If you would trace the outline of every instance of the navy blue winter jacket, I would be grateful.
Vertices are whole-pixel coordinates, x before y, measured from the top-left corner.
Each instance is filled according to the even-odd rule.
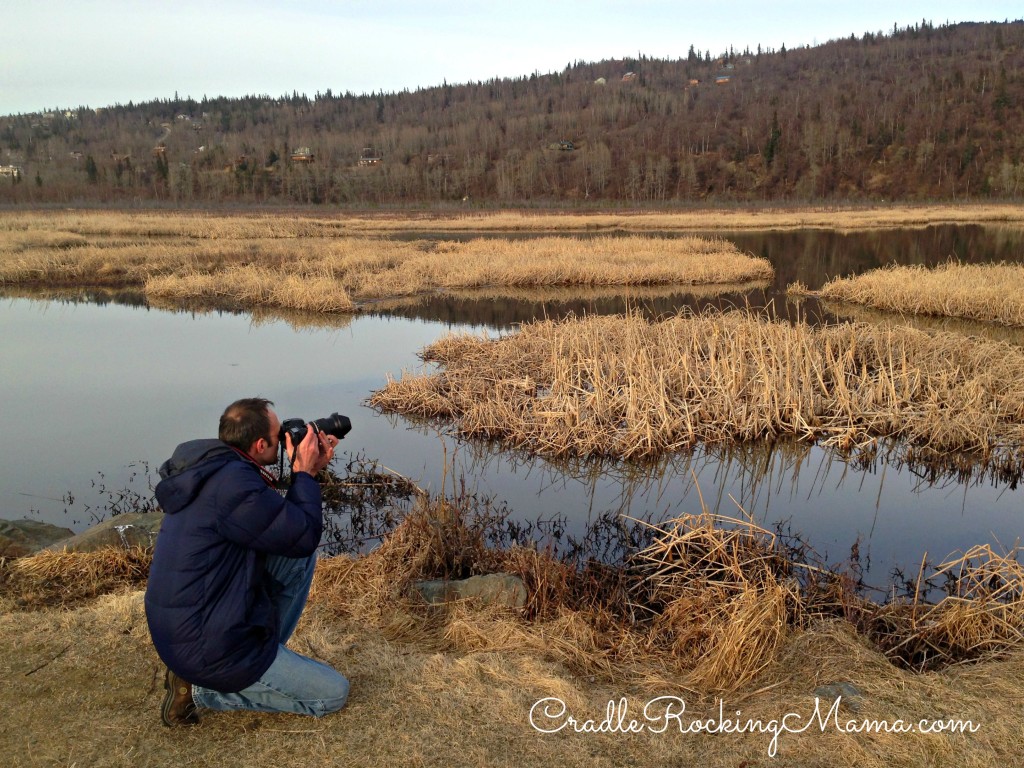
[[[154,645],[164,664],[187,681],[222,692],[237,692],[255,683],[274,661],[278,648],[278,619],[266,588],[264,566],[267,554],[307,558],[318,546],[322,530],[321,494],[318,483],[307,473],[297,473],[285,498],[265,483],[258,468],[220,440],[196,440],[181,444],[159,470],[163,479],[154,490],[165,515],[156,543],[145,598],[146,615]]]

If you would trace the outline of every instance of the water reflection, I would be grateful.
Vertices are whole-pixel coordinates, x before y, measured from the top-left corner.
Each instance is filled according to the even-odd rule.
[[[1019,535],[1021,494],[1016,481],[967,463],[942,465],[919,460],[914,451],[896,443],[884,444],[847,456],[809,444],[792,441],[705,445],[643,465],[600,460],[557,461],[504,451],[496,443],[461,443],[442,428],[419,421],[411,429],[450,442],[453,472],[460,480],[468,477],[475,490],[499,493],[514,488],[512,507],[527,520],[557,520],[560,528],[577,538],[585,535],[587,523],[610,515],[657,521],[675,515],[705,510],[730,517],[749,518],[762,526],[805,539],[823,561],[834,565],[847,559],[856,544],[865,573],[883,591],[893,569],[919,563],[926,552],[931,563],[979,539],[1011,546]]]
[[[907,314],[897,314],[859,305],[834,301],[822,301],[821,306],[826,312],[841,319],[878,325],[895,326],[908,326],[927,332],[935,331],[950,332],[966,336],[974,336],[998,342],[1003,342],[1018,346],[1024,346],[1024,328],[1006,326],[964,318],[960,318]]]
[[[410,304],[399,304],[387,309],[386,315],[425,319],[449,323],[467,323],[505,330],[539,318],[558,320],[571,316],[621,314],[634,311],[651,318],[675,314],[685,307],[697,312],[710,308],[721,310],[751,306],[762,306],[769,284],[765,281],[753,281],[748,283],[707,286],[676,286],[616,288],[610,287],[594,288],[484,289],[452,291],[420,297]],[[751,296],[760,298],[751,303]]]

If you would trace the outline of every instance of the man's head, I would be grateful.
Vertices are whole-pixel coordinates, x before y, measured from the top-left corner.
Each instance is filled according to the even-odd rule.
[[[219,439],[224,442],[247,453],[263,465],[273,464],[276,459],[279,442],[280,422],[277,416],[271,408],[272,401],[259,397],[240,399],[228,406],[220,419],[219,428]]]

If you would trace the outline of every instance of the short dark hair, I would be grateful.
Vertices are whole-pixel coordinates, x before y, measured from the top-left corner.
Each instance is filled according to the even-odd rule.
[[[222,415],[219,424],[219,438],[222,442],[247,452],[256,441],[262,438],[272,441],[270,434],[270,420],[268,409],[274,402],[264,398],[257,397],[240,399],[229,405]]]

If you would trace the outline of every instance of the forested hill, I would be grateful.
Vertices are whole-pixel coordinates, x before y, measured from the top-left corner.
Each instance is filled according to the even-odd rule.
[[[183,204],[254,202],[408,205],[464,200],[467,205],[572,205],[582,201],[650,206],[678,202],[1016,199],[1024,195],[1024,21],[938,26],[927,23],[795,49],[730,51],[718,57],[691,49],[684,60],[633,59],[571,64],[558,73],[374,95],[327,94],[164,101],[0,118],[0,202],[167,201]]]

